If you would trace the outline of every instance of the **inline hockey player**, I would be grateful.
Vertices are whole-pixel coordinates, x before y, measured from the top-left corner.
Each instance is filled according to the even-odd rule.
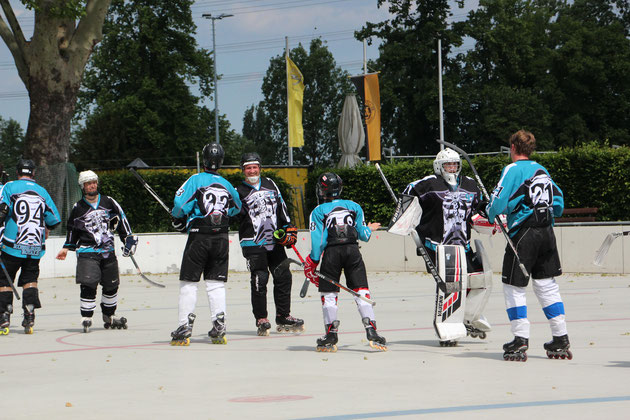
[[[561,217],[564,207],[563,194],[544,167],[529,158],[537,145],[533,134],[522,129],[510,137],[510,150],[512,163],[504,168],[497,186],[492,193],[490,202],[486,208],[488,219],[493,221],[498,214],[506,214],[510,238],[515,245],[520,261],[531,276],[533,289],[549,322],[553,339],[543,345],[549,358],[572,358],[566,325],[564,306],[555,277],[562,274],[562,270],[553,229],[554,217]],[[527,318],[526,287],[529,283],[529,277],[520,270],[518,261],[510,247],[506,247],[503,263],[502,278],[505,302],[514,340],[503,346],[505,360],[527,360],[526,352],[529,346],[530,324]]]
[[[241,161],[241,166],[245,180],[237,187],[242,206],[239,216],[239,238],[243,255],[247,261],[247,266],[251,273],[251,302],[258,336],[267,336],[271,327],[268,317],[267,306],[267,288],[270,272],[272,273],[274,288],[273,293],[276,310],[275,320],[278,332],[302,332],[304,328],[304,320],[290,316],[292,276],[288,266],[279,264],[287,259],[284,247],[291,247],[297,241],[297,228],[292,225],[286,205],[278,188],[274,181],[261,175],[261,157],[256,153],[243,153]]]
[[[481,200],[481,192],[473,179],[460,174],[461,168],[461,160],[459,154],[450,148],[446,148],[437,154],[433,164],[434,174],[413,182],[406,187],[402,194],[417,198],[422,210],[420,222],[416,227],[416,231],[431,260],[441,274],[442,280],[453,281],[460,281],[467,286],[462,294],[448,294],[437,288],[436,309],[434,324],[441,346],[455,346],[459,339],[467,335],[484,339],[492,327],[483,315],[492,286],[491,270],[480,241],[474,241],[478,252],[474,253],[470,243],[472,218]],[[444,279],[448,270],[444,265],[457,263],[450,256],[460,255],[459,247],[463,247],[466,264],[460,264],[456,271],[462,275],[456,279]]]
[[[339,320],[337,318],[337,301],[339,288],[331,283],[320,279],[315,271],[321,259],[321,274],[339,283],[342,269],[346,279],[347,286],[364,297],[370,298],[366,271],[357,240],[368,241],[372,232],[380,227],[380,223],[370,223],[366,225],[362,208],[353,201],[341,199],[342,181],[338,175],[328,172],[319,177],[316,187],[317,198],[321,203],[312,212],[310,216],[311,245],[312,249],[304,264],[304,272],[307,278],[320,289],[325,328],[325,335],[317,340],[317,351],[333,352],[337,350]],[[377,331],[373,306],[355,296],[355,301],[371,347],[383,351],[387,350],[386,341]]]
[[[20,158],[17,163],[17,180],[6,183],[1,189],[0,200],[0,226],[4,226],[1,249],[1,263],[4,267],[0,272],[0,333],[4,335],[9,334],[10,316],[13,310],[13,289],[12,285],[19,269],[21,273],[17,285],[23,288],[22,300],[23,316],[22,325],[26,334],[32,334],[35,320],[35,309],[41,308],[38,290],[39,262],[45,253],[45,242],[49,230],[61,223],[59,213],[47,190],[34,181],[35,165],[32,160]]]
[[[210,143],[205,146],[202,153],[203,157],[204,172],[193,175],[176,191],[172,212],[174,228],[181,232],[188,232],[188,239],[184,250],[180,272],[179,313],[179,324],[177,329],[171,333],[171,345],[189,345],[192,329],[191,314],[194,319],[198,285],[202,274],[205,280],[213,327],[208,333],[213,344],[227,344],[225,319],[226,305],[225,284],[228,276],[229,246],[228,232],[229,218],[237,215],[242,205],[237,192],[231,184],[217,173],[223,162],[224,150],[218,143]]]
[[[94,171],[88,170],[80,173],[77,181],[84,196],[73,207],[68,218],[66,239],[63,247],[56,256],[57,260],[65,260],[69,251],[75,251],[77,256],[76,283],[80,285],[80,302],[81,324],[85,333],[89,332],[92,325],[92,319],[96,305],[97,287],[101,285],[102,293],[100,306],[105,329],[127,329],[127,318],[116,316],[120,280],[118,262],[115,252],[114,232],[118,234],[120,239],[124,245],[122,251],[123,258],[134,254],[139,240],[133,234],[124,212],[118,202],[111,197],[99,193],[98,176]]]

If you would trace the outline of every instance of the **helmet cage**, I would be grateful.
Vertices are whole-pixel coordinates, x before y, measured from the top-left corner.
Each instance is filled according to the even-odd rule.
[[[343,187],[343,183],[341,178],[336,174],[328,172],[321,175],[318,180],[316,187],[317,195],[320,200],[330,200],[335,199],[340,197]]]
[[[461,160],[459,154],[450,148],[446,148],[438,153],[433,163],[434,171],[437,176],[441,176],[450,186],[457,186],[459,176],[461,169]],[[447,171],[444,167],[445,164],[449,164],[454,162],[457,166],[456,170],[452,172]]]

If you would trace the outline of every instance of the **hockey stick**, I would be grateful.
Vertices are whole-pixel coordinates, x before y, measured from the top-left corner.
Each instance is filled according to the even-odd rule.
[[[480,188],[489,202],[490,200],[490,196],[481,180],[479,175],[475,167],[467,153],[465,151],[451,143],[441,140],[436,140],[437,142],[446,146],[454,150],[463,156],[468,163]],[[508,233],[498,215],[495,218],[495,222],[500,228],[509,246],[513,252],[520,268],[523,274],[528,278],[529,274],[519,258],[517,251]]]
[[[300,297],[303,298],[305,297],[309,286],[310,282],[308,278],[306,278],[300,291]],[[305,263],[303,258],[295,246],[296,245],[291,245],[292,248],[298,257],[302,264],[304,264]]]
[[[6,268],[6,267],[1,259],[0,258],[0,263],[1,267],[14,294],[16,296],[17,300],[21,300],[21,299],[17,290]]]
[[[137,172],[133,167],[128,168],[132,173],[144,187],[158,202],[168,213],[170,215],[171,215],[171,211],[167,205],[163,202],[157,194],[148,184]]]
[[[166,286],[164,285],[151,280],[143,274],[138,265],[133,255],[129,255],[129,256],[135,267],[138,273],[142,279],[153,285],[161,288],[165,288]]]
[[[346,291],[356,297],[368,303],[373,306],[375,306],[376,302],[356,292],[329,278],[318,271],[315,271],[315,273],[319,278],[328,282]],[[291,258],[287,258],[287,260],[283,261],[278,267],[285,264],[289,265],[293,263],[302,267],[306,264]]]
[[[630,235],[630,231],[626,231],[618,233],[612,233],[607,236],[598,250],[593,261],[593,265],[602,266],[603,261],[609,250],[612,244],[615,239],[621,236],[626,236]]]
[[[424,245],[420,239],[417,232],[414,228],[410,233],[416,244],[417,249],[420,253],[428,268],[429,272],[433,277],[439,289],[444,293],[453,293],[448,289],[453,289],[456,285],[449,286],[440,276]],[[375,166],[395,203],[399,202],[394,192],[381,169],[379,164],[375,162]],[[461,284],[458,290],[452,290],[457,291],[461,290]]]

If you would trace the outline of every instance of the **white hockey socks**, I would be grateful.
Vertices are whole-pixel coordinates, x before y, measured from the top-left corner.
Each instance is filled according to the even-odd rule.
[[[359,298],[355,296],[354,299],[356,303],[359,312],[362,319],[366,317],[373,321],[375,320],[375,316],[373,308],[370,304]],[[368,288],[362,288],[355,291],[364,297],[370,298],[370,293]]]
[[[549,322],[551,330],[553,336],[562,336],[567,334],[564,305],[559,292],[559,287],[553,277],[552,278],[540,279],[533,279],[533,289]]]
[[[226,314],[226,297],[225,282],[218,280],[205,280],[206,284],[206,288],[211,314],[212,321],[216,320],[217,314],[222,313]]]
[[[196,282],[180,281],[179,306],[178,317],[179,315],[179,326],[188,324],[188,316],[190,313],[194,313],[197,297],[197,288],[198,284]]]
[[[511,330],[514,336],[516,336],[529,339],[530,331],[530,323],[527,318],[526,292],[526,288],[503,284],[504,297],[506,309],[511,326]]]
[[[334,292],[322,292],[321,295],[323,315],[325,325],[329,325],[333,323],[333,321],[337,320],[337,316],[338,308],[337,303],[338,297],[338,293]]]

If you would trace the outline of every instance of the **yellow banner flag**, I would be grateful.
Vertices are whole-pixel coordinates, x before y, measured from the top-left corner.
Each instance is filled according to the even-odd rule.
[[[377,161],[381,160],[381,110],[379,86],[377,73],[371,73],[352,77],[351,79],[357,88],[359,94],[363,101],[366,132],[367,157],[369,161]]]
[[[287,55],[286,58],[287,86],[288,118],[288,143],[289,147],[302,147],[304,144],[304,137],[302,121],[303,103],[303,93],[304,89],[303,76],[298,68]]]

